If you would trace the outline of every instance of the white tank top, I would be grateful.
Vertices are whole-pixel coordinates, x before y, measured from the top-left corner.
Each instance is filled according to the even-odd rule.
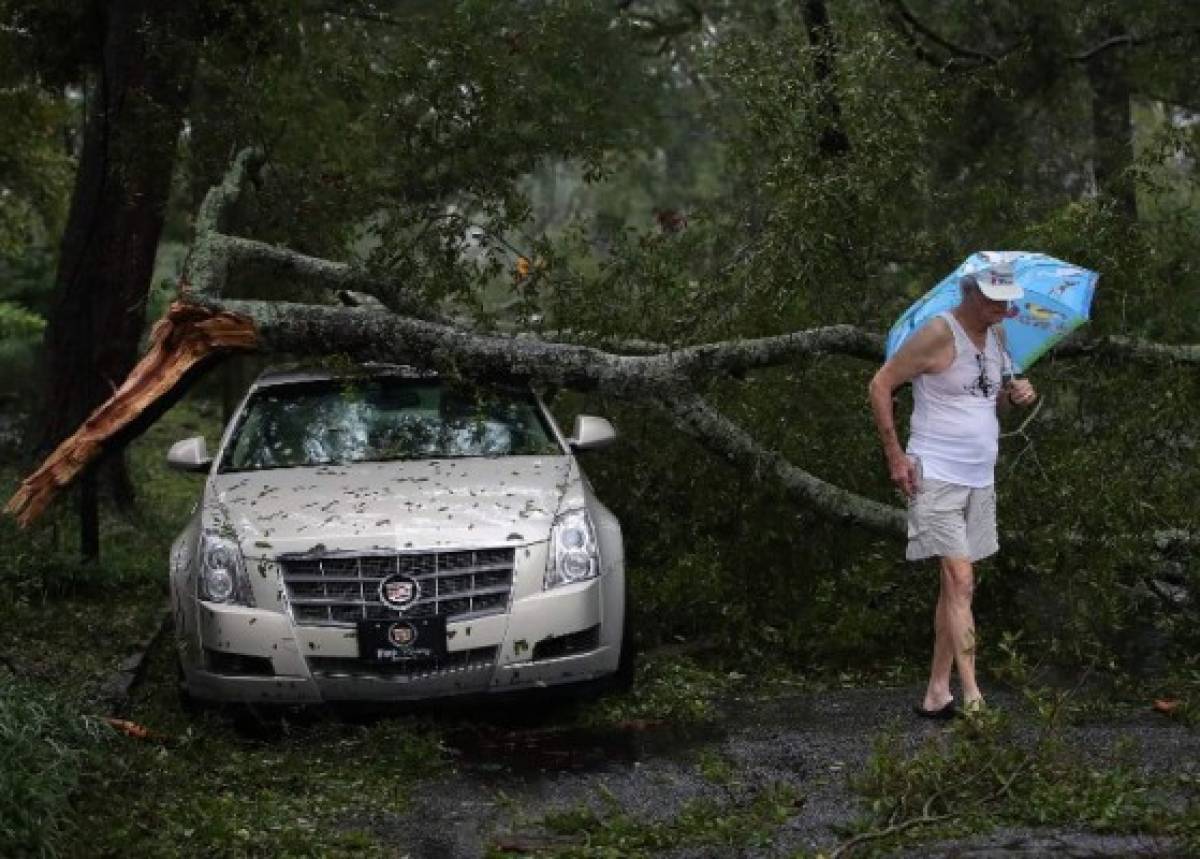
[[[955,356],[948,368],[942,372],[921,374],[913,379],[914,408],[907,451],[912,456],[920,458],[922,477],[978,488],[992,485],[998,449],[999,426],[996,411],[997,396],[1002,384],[1003,354],[994,332],[989,328],[982,352],[976,347],[952,313],[945,312],[938,315],[947,321],[954,336]]]

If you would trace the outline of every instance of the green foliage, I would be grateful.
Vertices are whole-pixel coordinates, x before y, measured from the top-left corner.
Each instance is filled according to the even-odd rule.
[[[19,339],[28,339],[40,335],[45,326],[45,320],[39,316],[14,303],[8,302],[0,302],[0,340]]]
[[[1029,715],[987,709],[955,721],[946,732],[933,735],[917,749],[906,748],[892,729],[879,734],[866,767],[850,781],[853,788],[867,799],[870,808],[847,844],[867,845],[883,851],[936,838],[955,837],[1001,825],[1031,826],[1082,826],[1095,832],[1151,834],[1180,840],[1182,846],[1196,844],[1200,828],[1200,807],[1190,801],[1182,810],[1178,803],[1179,793],[1189,794],[1189,776],[1157,782],[1146,776],[1135,741],[1119,742],[1110,753],[1082,749],[1071,741],[1066,725],[1090,709],[1093,699],[1079,691],[1088,674],[1072,690],[1043,685],[1044,672],[1021,655],[1015,637],[1005,636],[998,649],[1003,656],[998,671],[1021,696]],[[1112,707],[1112,689],[1099,692]]]
[[[91,851],[113,855],[235,856],[383,856],[387,849],[368,830],[370,820],[410,803],[414,785],[445,770],[445,754],[434,728],[408,719],[393,718],[357,725],[322,715],[267,714],[260,741],[251,743],[229,714],[207,713],[197,716],[181,712],[174,689],[173,649],[164,646],[156,652],[150,674],[158,680],[138,696],[133,716],[169,740],[166,745],[122,739],[118,754],[86,775],[87,798],[79,804],[78,819],[92,831]]]
[[[79,788],[83,769],[98,757],[110,730],[91,719],[82,716],[53,692],[32,683],[0,675],[0,854],[13,857],[61,856],[75,830],[70,801]]]
[[[17,70],[7,67],[4,41],[12,35],[0,30],[0,70],[0,201],[0,263],[7,263],[31,244],[52,242],[63,225],[74,162],[64,142],[68,129],[71,110],[66,98],[46,91],[17,77]]]
[[[597,725],[608,725],[633,720],[648,720],[686,727],[713,720],[716,715],[715,708],[719,696],[731,687],[731,678],[726,674],[685,657],[672,657],[665,655],[640,659],[635,685],[631,692],[621,695],[609,695],[584,714],[584,721]]]
[[[190,205],[226,167],[230,151],[248,144],[260,145],[268,154],[268,176],[243,214],[245,232],[304,251],[340,259],[353,258],[435,302],[451,296],[464,308],[474,307],[478,289],[509,269],[514,260],[512,232],[524,225],[531,206],[522,188],[523,178],[549,158],[579,164],[587,177],[603,176],[611,162],[648,144],[654,125],[655,87],[639,72],[644,63],[625,25],[614,23],[611,7],[599,2],[496,3],[464,0],[450,4],[411,4],[380,15],[381,21],[331,11],[310,17],[283,3],[268,33],[236,22],[208,47],[189,151],[193,177]],[[241,80],[233,86],[228,69],[241,63]]]
[[[724,851],[742,850],[769,846],[775,829],[792,815],[801,800],[795,789],[786,783],[774,783],[752,793],[742,801],[726,804],[708,800],[696,800],[685,805],[676,816],[660,821],[638,820],[624,813],[610,800],[607,812],[602,814],[583,806],[546,815],[542,825],[550,831],[578,841],[577,845],[554,848],[547,854],[562,859],[608,859],[649,856],[661,851],[689,847],[703,847]],[[492,851],[489,856],[505,856],[506,852]]]
[[[1200,822],[1194,810],[1178,814],[1164,801],[1162,791],[1139,772],[1136,749],[1127,745],[1116,761],[1091,759],[1063,740],[1058,707],[1047,705],[1040,731],[1032,738],[1018,730],[1010,718],[992,711],[956,722],[950,730],[911,752],[901,751],[898,736],[885,733],[876,739],[875,749],[863,772],[851,780],[854,788],[868,799],[869,811],[852,840],[885,850],[934,838],[957,837],[998,825],[1053,826],[1082,826],[1097,832],[1154,834],[1192,842]]]

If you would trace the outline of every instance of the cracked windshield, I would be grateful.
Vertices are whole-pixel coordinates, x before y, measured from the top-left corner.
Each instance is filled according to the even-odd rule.
[[[264,391],[248,404],[221,467],[224,472],[409,459],[535,455],[554,455],[562,452],[546,427],[533,397],[527,392],[495,388],[457,388],[433,380],[374,380],[367,382],[324,382]]]

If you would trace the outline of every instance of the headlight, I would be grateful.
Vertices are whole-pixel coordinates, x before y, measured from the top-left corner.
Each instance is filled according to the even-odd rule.
[[[199,589],[201,598],[214,602],[254,605],[243,563],[240,549],[235,541],[209,533],[201,535]]]
[[[581,508],[563,513],[555,519],[551,534],[551,550],[548,556],[548,565],[543,584],[546,589],[590,579],[599,575],[600,561],[594,527],[586,511]]]

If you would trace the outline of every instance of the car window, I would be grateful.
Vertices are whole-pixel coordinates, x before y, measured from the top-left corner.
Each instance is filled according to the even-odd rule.
[[[506,388],[457,386],[438,380],[372,379],[268,386],[251,397],[224,452],[221,471],[232,471],[404,459],[482,456],[551,455],[562,453],[530,392]]]

